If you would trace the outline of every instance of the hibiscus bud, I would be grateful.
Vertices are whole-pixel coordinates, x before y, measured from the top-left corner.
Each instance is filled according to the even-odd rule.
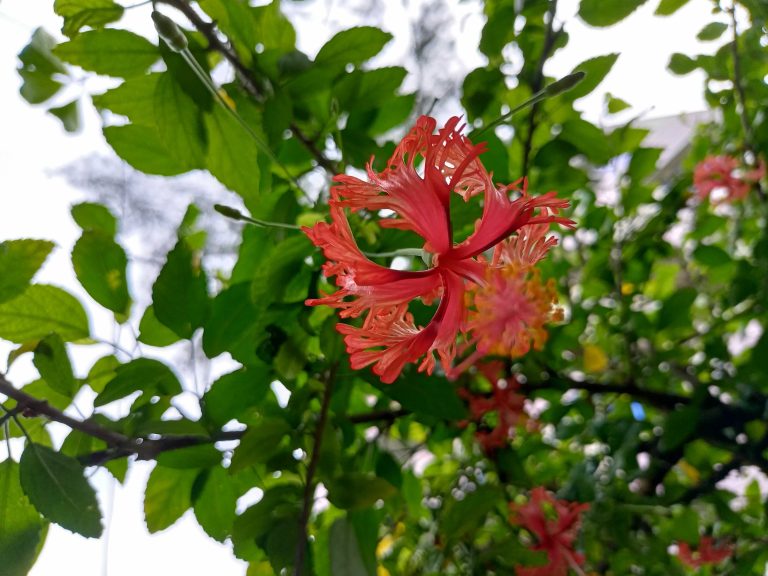
[[[224,205],[218,204],[214,204],[214,210],[219,213],[229,218],[236,220],[246,220],[246,217],[238,210],[232,207]]]
[[[544,90],[547,96],[554,96],[570,90],[583,80],[586,75],[586,73],[582,71],[578,71],[556,81],[548,85]]]
[[[156,29],[159,35],[174,52],[181,52],[188,48],[188,42],[186,37],[179,27],[172,19],[157,11],[153,11],[151,15],[153,21]]]

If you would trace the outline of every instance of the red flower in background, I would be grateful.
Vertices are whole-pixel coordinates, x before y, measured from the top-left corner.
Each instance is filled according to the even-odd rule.
[[[686,565],[694,568],[698,568],[708,564],[716,564],[721,562],[732,555],[733,551],[732,546],[725,545],[718,547],[713,545],[713,537],[705,536],[700,539],[697,551],[692,551],[688,543],[684,542],[678,543],[678,556],[681,562]]]
[[[699,198],[703,199],[710,196],[715,189],[723,189],[725,193],[724,198],[715,200],[715,204],[723,201],[731,202],[745,198],[748,194],[753,184],[765,176],[765,165],[762,161],[757,168],[739,173],[740,163],[735,157],[724,156],[708,156],[695,167],[693,181]]]
[[[547,552],[548,562],[545,566],[516,568],[516,575],[521,576],[567,576],[568,570],[572,568],[581,574],[580,566],[584,561],[583,555],[574,551],[574,544],[580,525],[580,514],[589,508],[588,504],[575,503],[556,499],[542,487],[532,489],[530,501],[524,505],[510,504],[511,513],[510,522],[522,526],[534,535],[538,541],[531,549]]]
[[[461,134],[458,118],[453,117],[435,134],[436,120],[423,115],[398,146],[383,172],[377,173],[368,165],[368,182],[349,175],[335,176],[330,201],[331,224],[323,222],[304,230],[314,244],[322,249],[327,260],[323,267],[325,276],[335,276],[338,290],[321,298],[308,300],[307,305],[326,305],[339,309],[341,318],[363,317],[362,327],[338,323],[337,328],[344,336],[352,368],[359,369],[372,364],[374,372],[386,383],[394,381],[407,363],[420,362],[419,370],[432,374],[438,357],[449,375],[458,350],[457,336],[480,330],[474,325],[468,325],[467,291],[509,282],[509,277],[495,283],[489,268],[494,267],[480,255],[517,232],[518,241],[511,241],[509,250],[530,261],[544,254],[556,241],[542,238],[551,222],[571,226],[573,222],[557,214],[569,204],[551,192],[535,197],[528,194],[523,179],[507,186],[496,186],[478,158],[485,147],[473,144]],[[394,216],[381,218],[378,223],[383,227],[411,230],[424,239],[424,250],[431,254],[431,268],[420,271],[394,270],[370,261],[356,245],[344,210],[374,212],[389,210]],[[483,195],[483,212],[472,233],[464,242],[454,243],[449,206],[452,191],[466,200]],[[430,322],[425,327],[417,326],[408,308],[409,302],[420,297],[427,305],[439,298],[439,304]],[[502,262],[503,243],[495,260]],[[493,287],[492,293],[503,292],[503,288]],[[422,174],[417,169],[423,161]]]
[[[493,391],[490,395],[476,395],[463,388],[459,390],[459,394],[467,400],[472,421],[482,423],[486,415],[490,413],[496,413],[496,424],[491,431],[480,429],[474,434],[487,455],[506,445],[508,441],[513,435],[518,426],[525,424],[530,420],[524,409],[525,397],[518,393],[519,385],[513,374],[508,380],[499,377],[504,365],[499,362],[488,362],[482,364],[479,369],[493,385]]]

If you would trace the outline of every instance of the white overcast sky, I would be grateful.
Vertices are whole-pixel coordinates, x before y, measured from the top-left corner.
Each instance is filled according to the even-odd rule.
[[[111,154],[102,138],[98,116],[85,105],[84,132],[73,136],[65,134],[58,120],[45,114],[42,108],[28,106],[18,95],[17,54],[27,42],[34,28],[40,25],[56,34],[61,24],[52,12],[52,3],[38,0],[3,0],[0,4],[0,216],[0,240],[24,237],[54,239],[59,247],[37,280],[64,285],[79,294],[67,257],[78,233],[69,216],[69,205],[83,198],[82,193],[69,187],[61,177],[51,177],[51,171],[94,151]],[[600,119],[603,94],[607,91],[632,103],[634,113],[646,112],[653,117],[703,109],[702,76],[696,73],[682,78],[669,75],[664,69],[671,53],[712,52],[714,45],[697,45],[695,34],[710,20],[709,0],[692,0],[673,17],[661,19],[651,17],[659,0],[651,0],[623,23],[610,29],[590,29],[574,18],[578,0],[561,0],[558,15],[566,20],[571,42],[550,64],[547,74],[561,77],[585,58],[616,51],[622,54],[610,75],[594,95],[583,99],[580,106],[591,119]],[[245,573],[245,564],[234,559],[228,547],[215,543],[199,530],[189,512],[182,521],[157,536],[148,536],[142,518],[142,492],[150,466],[146,464],[134,466],[124,487],[111,483],[102,471],[92,478],[99,488],[103,510],[110,516],[108,539],[89,541],[54,526],[32,576],[64,574],[125,576],[167,574],[239,576]],[[301,9],[297,18],[300,46],[312,56],[332,32],[349,21],[327,10],[341,1],[309,0],[294,7]],[[477,13],[477,3],[446,0],[456,15],[457,25],[446,33],[456,34],[467,67],[479,66],[483,60],[470,49],[477,44],[483,21]],[[400,1],[387,1],[383,26],[398,38],[409,35]],[[128,23],[150,31],[147,10],[133,10]],[[91,352],[75,360],[79,371],[86,370],[96,355]],[[383,59],[395,65],[401,48],[396,44]],[[21,364],[10,373],[21,382],[30,377]],[[98,332],[100,311],[91,306]],[[9,348],[0,344],[0,358],[4,358]],[[67,94],[75,96],[81,88],[73,87]],[[410,11],[421,2],[410,0]]]

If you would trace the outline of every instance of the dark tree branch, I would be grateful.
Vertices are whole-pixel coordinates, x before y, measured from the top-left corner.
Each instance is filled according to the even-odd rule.
[[[534,393],[539,390],[560,390],[564,392],[570,389],[583,390],[590,394],[626,394],[645,401],[660,408],[673,409],[678,405],[685,405],[691,402],[690,398],[684,396],[641,388],[632,380],[620,383],[601,383],[590,381],[577,381],[553,371],[549,371],[549,379],[541,382],[528,382],[521,386],[521,390],[527,393]]]
[[[328,415],[337,369],[337,365],[333,365],[326,375],[320,413],[315,432],[313,445],[304,488],[302,509],[299,521],[299,537],[296,545],[293,576],[301,576],[307,547],[309,543],[308,536],[308,524],[314,499],[315,483],[315,477],[320,458],[323,437]]]
[[[230,43],[222,41],[214,22],[204,20],[187,0],[156,0],[180,11],[190,22],[194,27],[204,35],[209,45],[209,49],[220,53],[233,67],[241,84],[248,94],[259,102],[263,102],[267,96],[261,88],[253,72],[241,59]],[[293,121],[289,126],[293,134],[311,154],[319,165],[329,173],[335,176],[339,171],[339,167],[318,148],[315,141],[307,136]]]
[[[384,410],[367,413],[357,414],[352,414],[347,417],[348,421],[353,424],[361,424],[384,421],[385,422],[391,422],[401,417],[409,415],[411,412],[405,409],[401,409],[397,410]]]
[[[210,436],[171,436],[158,439],[132,438],[105,427],[89,419],[81,420],[72,417],[50,405],[47,401],[33,397],[15,387],[0,373],[0,394],[16,401],[18,405],[5,414],[22,415],[27,417],[42,416],[92,437],[102,440],[108,445],[106,449],[80,456],[79,460],[86,466],[100,465],[115,459],[134,455],[143,460],[153,460],[161,453],[191,446],[240,439],[245,431],[222,431]]]
[[[26,415],[41,415],[98,439],[102,440],[111,446],[122,449],[131,450],[133,454],[139,452],[139,445],[137,441],[117,432],[108,429],[90,420],[78,420],[49,405],[47,401],[35,398],[16,388],[0,373],[0,393],[16,401],[18,406],[22,407],[22,413]]]

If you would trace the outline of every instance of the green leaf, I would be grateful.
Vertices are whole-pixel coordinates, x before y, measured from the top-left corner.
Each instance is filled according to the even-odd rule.
[[[75,273],[80,283],[94,300],[106,308],[114,312],[118,320],[126,320],[129,314],[131,302],[126,277],[127,257],[122,247],[115,242],[111,236],[99,231],[85,231],[72,249],[72,262]]]
[[[116,376],[105,385],[104,389],[93,402],[96,407],[102,406],[138,391],[149,396],[157,395],[162,396],[173,396],[182,392],[182,388],[176,376],[168,366],[160,361],[148,358],[139,358],[115,368]]]
[[[575,100],[591,93],[603,80],[613,67],[619,56],[618,52],[605,55],[594,57],[584,61],[576,66],[571,73],[581,71],[586,73],[585,78],[580,82],[576,86],[566,93],[566,97],[572,100]]]
[[[379,500],[383,500],[392,496],[396,491],[395,487],[385,480],[368,474],[353,472],[335,478],[328,484],[328,499],[335,506],[342,509],[352,509],[365,508],[373,505]]]
[[[391,99],[397,89],[402,83],[407,73],[403,67],[386,67],[367,71],[358,70],[343,76],[336,86],[334,90],[342,108],[353,110],[367,110],[380,107]]]
[[[55,95],[63,85],[49,76],[35,72],[30,72],[25,69],[20,69],[19,73],[23,80],[20,90],[20,95],[28,102],[32,104],[40,104],[46,101]]]
[[[207,468],[219,465],[222,459],[222,454],[211,444],[200,444],[202,445],[190,446],[165,452],[158,455],[157,460],[158,464],[167,468],[182,469],[196,469]]]
[[[67,529],[86,537],[100,537],[102,533],[101,515],[95,492],[83,475],[84,469],[76,460],[38,444],[28,443],[22,455],[20,463],[20,476],[22,489],[36,509],[48,519]]]
[[[125,78],[143,74],[159,57],[159,49],[145,38],[126,30],[112,29],[102,29],[84,32],[71,40],[57,46],[53,51],[55,55],[65,62],[79,66],[83,69],[101,74]]]
[[[53,389],[63,395],[72,398],[77,391],[76,385],[71,364],[64,342],[58,334],[53,333],[41,340],[35,349],[33,362],[43,380]]]
[[[272,565],[276,572],[282,574],[287,572],[287,567],[292,565],[299,536],[299,524],[298,517],[289,517],[275,521],[266,539],[265,549]]]
[[[687,287],[679,290],[674,293],[664,302],[659,314],[658,325],[659,329],[678,328],[686,327],[691,325],[691,317],[690,310],[692,305],[698,294],[697,290],[692,287]]]
[[[571,144],[583,153],[589,159],[594,163],[600,165],[604,165],[608,163],[610,159],[619,153],[611,144],[611,142],[604,132],[596,126],[586,121],[579,118],[575,118],[565,121],[562,125],[562,130],[560,134],[561,139]]]
[[[48,285],[37,284],[31,286],[21,295],[10,301],[0,304],[0,338],[19,343],[40,339],[55,331],[65,341],[76,341],[89,337],[89,323],[84,309],[77,299],[60,288]]]
[[[614,97],[610,94],[606,94],[606,102],[608,113],[613,114],[620,112],[627,109],[631,107],[629,103],[628,103],[622,99]]]
[[[179,519],[192,505],[191,496],[194,483],[199,474],[199,470],[181,469],[172,469],[157,465],[150,474],[147,484],[144,500],[144,511],[147,528],[150,533],[154,533],[169,527]]]
[[[690,508],[686,508],[680,514],[673,518],[670,530],[670,537],[676,540],[686,542],[694,545],[698,543],[700,538],[699,531],[699,516],[697,512]]]
[[[153,127],[131,124],[122,126],[108,126],[102,129],[107,142],[119,156],[134,168],[144,173],[165,176],[171,176],[181,174],[189,170],[170,156],[167,150],[160,140],[157,130]]]
[[[157,319],[154,313],[154,309],[151,304],[145,311],[139,325],[139,333],[138,340],[143,343],[151,346],[160,347],[168,346],[180,340],[180,337],[174,332],[161,323]]]
[[[265,366],[248,366],[222,376],[216,380],[202,398],[203,413],[205,418],[218,428],[231,420],[238,418],[251,408],[259,404],[266,396],[270,386],[269,367]]]
[[[504,495],[497,487],[487,486],[480,486],[476,491],[466,493],[462,500],[451,500],[446,504],[445,511],[441,517],[440,528],[448,538],[459,539],[466,534],[475,532],[481,526],[489,512],[495,508],[499,502],[504,502]]]
[[[154,97],[154,106],[155,118],[160,139],[171,157],[187,170],[205,167],[206,147],[205,135],[199,108],[189,95],[185,92],[171,74],[167,73],[161,75],[156,85]]]
[[[237,517],[234,524],[233,540],[237,549],[240,541],[251,541],[259,539],[268,533],[276,518],[297,518],[299,513],[301,500],[301,487],[293,484],[282,484],[265,489],[262,499]]]
[[[55,116],[61,121],[65,131],[72,133],[77,132],[80,128],[79,100],[76,99],[65,105],[58,107],[51,108],[47,111]]]
[[[195,330],[202,325],[207,314],[208,306],[207,280],[204,272],[200,267],[193,251],[184,239],[180,239],[172,251],[168,253],[166,261],[153,287],[152,296],[154,314],[159,321],[182,338],[190,338]]]
[[[41,240],[22,239],[0,242],[0,268],[3,272],[0,276],[0,303],[13,299],[23,293],[36,273],[45,261],[54,246],[52,242]]]
[[[448,420],[459,420],[466,417],[466,407],[452,385],[446,385],[446,381],[441,378],[425,376],[421,373],[411,373],[408,378],[401,378],[390,384],[383,384],[375,377],[371,375],[370,382],[386,395],[401,404],[403,408],[421,414]]]
[[[156,123],[155,102],[155,95],[160,78],[166,74],[154,73],[128,79],[117,87],[100,94],[92,96],[93,105],[99,110],[106,109],[116,114],[125,116],[134,124],[142,125],[146,127],[154,127]]]
[[[581,0],[578,14],[587,24],[598,27],[604,27],[612,25],[627,17],[640,6],[646,2],[646,0]]]
[[[698,33],[697,38],[701,41],[712,41],[718,39],[729,27],[727,24],[719,22],[711,22],[702,28],[702,30]]]
[[[721,248],[713,245],[700,245],[693,251],[693,258],[699,263],[705,266],[713,268],[731,264],[733,261],[730,255]]]
[[[236,515],[235,511],[238,495],[232,477],[226,469],[219,465],[211,469],[206,475],[201,489],[194,502],[194,513],[203,530],[213,539],[222,542],[231,534]]]
[[[361,26],[339,32],[322,47],[315,58],[315,65],[331,68],[343,68],[348,64],[359,65],[379,53],[388,42],[392,39],[392,35],[377,28],[368,26]]]
[[[235,39],[250,50],[258,43],[263,47],[264,51],[275,50],[285,53],[292,51],[295,47],[296,33],[290,22],[281,12],[279,2],[273,2],[265,6],[253,7],[249,6],[247,2],[218,0],[201,0],[199,3],[202,9],[215,20],[223,32],[229,37]],[[246,62],[250,61],[250,53],[246,57]]]
[[[689,0],[661,0],[655,12],[656,15],[663,16],[667,16],[673,14],[678,10],[688,3]]]
[[[93,231],[100,232],[112,238],[114,237],[117,231],[117,221],[107,207],[101,204],[87,202],[74,205],[71,209],[71,214],[75,222],[85,231]]]
[[[264,463],[281,450],[283,438],[290,433],[292,429],[288,422],[281,418],[265,418],[256,424],[250,426],[242,438],[232,457],[230,469],[234,473],[255,464]]]
[[[49,34],[42,28],[37,28],[33,33],[28,45],[23,48],[18,57],[25,69],[32,70],[46,75],[57,74],[67,75],[67,69],[58,57],[53,54],[52,50],[56,47],[57,43],[54,37]]]
[[[673,53],[668,64],[668,69],[675,74],[680,75],[684,75],[689,73],[696,69],[698,65],[696,61],[688,56],[680,53]]]
[[[665,422],[663,435],[659,443],[659,449],[664,452],[670,451],[684,443],[695,431],[699,422],[700,411],[698,407],[692,406],[688,406],[684,408],[670,413]]]
[[[237,342],[250,327],[259,320],[258,314],[259,308],[251,301],[251,284],[247,282],[242,282],[230,286],[218,294],[213,301],[210,313],[205,323],[203,337],[203,348],[208,358],[213,358],[228,350],[233,344]]]
[[[306,274],[302,277],[302,272],[308,273],[310,269],[305,265],[304,261],[314,250],[313,246],[304,235],[295,235],[278,244],[274,244],[270,251],[266,253],[263,263],[256,271],[252,280],[251,293],[251,300],[263,307],[272,302],[280,301],[287,302],[302,302],[307,296],[308,285],[310,277]]]
[[[0,519],[0,557],[2,561],[0,572],[1,576],[26,576],[37,558],[38,551],[46,534],[45,523],[22,491],[19,476],[19,465],[10,458],[0,463]]]
[[[92,390],[98,394],[103,391],[106,384],[116,376],[116,370],[121,364],[119,360],[113,355],[107,355],[97,360],[91,368],[85,380]]]
[[[334,576],[375,576],[368,569],[363,559],[356,533],[353,524],[344,516],[336,520],[330,528],[329,549],[331,572]]]
[[[220,106],[215,106],[211,113],[205,115],[205,124],[208,137],[208,148],[206,165],[211,174],[219,180],[224,186],[237,193],[249,204],[258,197],[260,177],[258,162],[259,147],[250,134],[225,110]]]
[[[109,23],[119,20],[123,16],[124,8],[111,0],[55,0],[54,5],[54,12],[64,18],[62,33],[69,37],[75,37],[83,27],[100,28]]]
[[[62,86],[61,82],[53,78],[54,74],[67,75],[67,70],[64,64],[51,52],[58,42],[42,28],[37,28],[34,32],[29,43],[18,55],[22,65],[19,69],[19,73],[23,80],[20,93],[23,98],[33,104],[38,104],[46,101],[59,91]]]

